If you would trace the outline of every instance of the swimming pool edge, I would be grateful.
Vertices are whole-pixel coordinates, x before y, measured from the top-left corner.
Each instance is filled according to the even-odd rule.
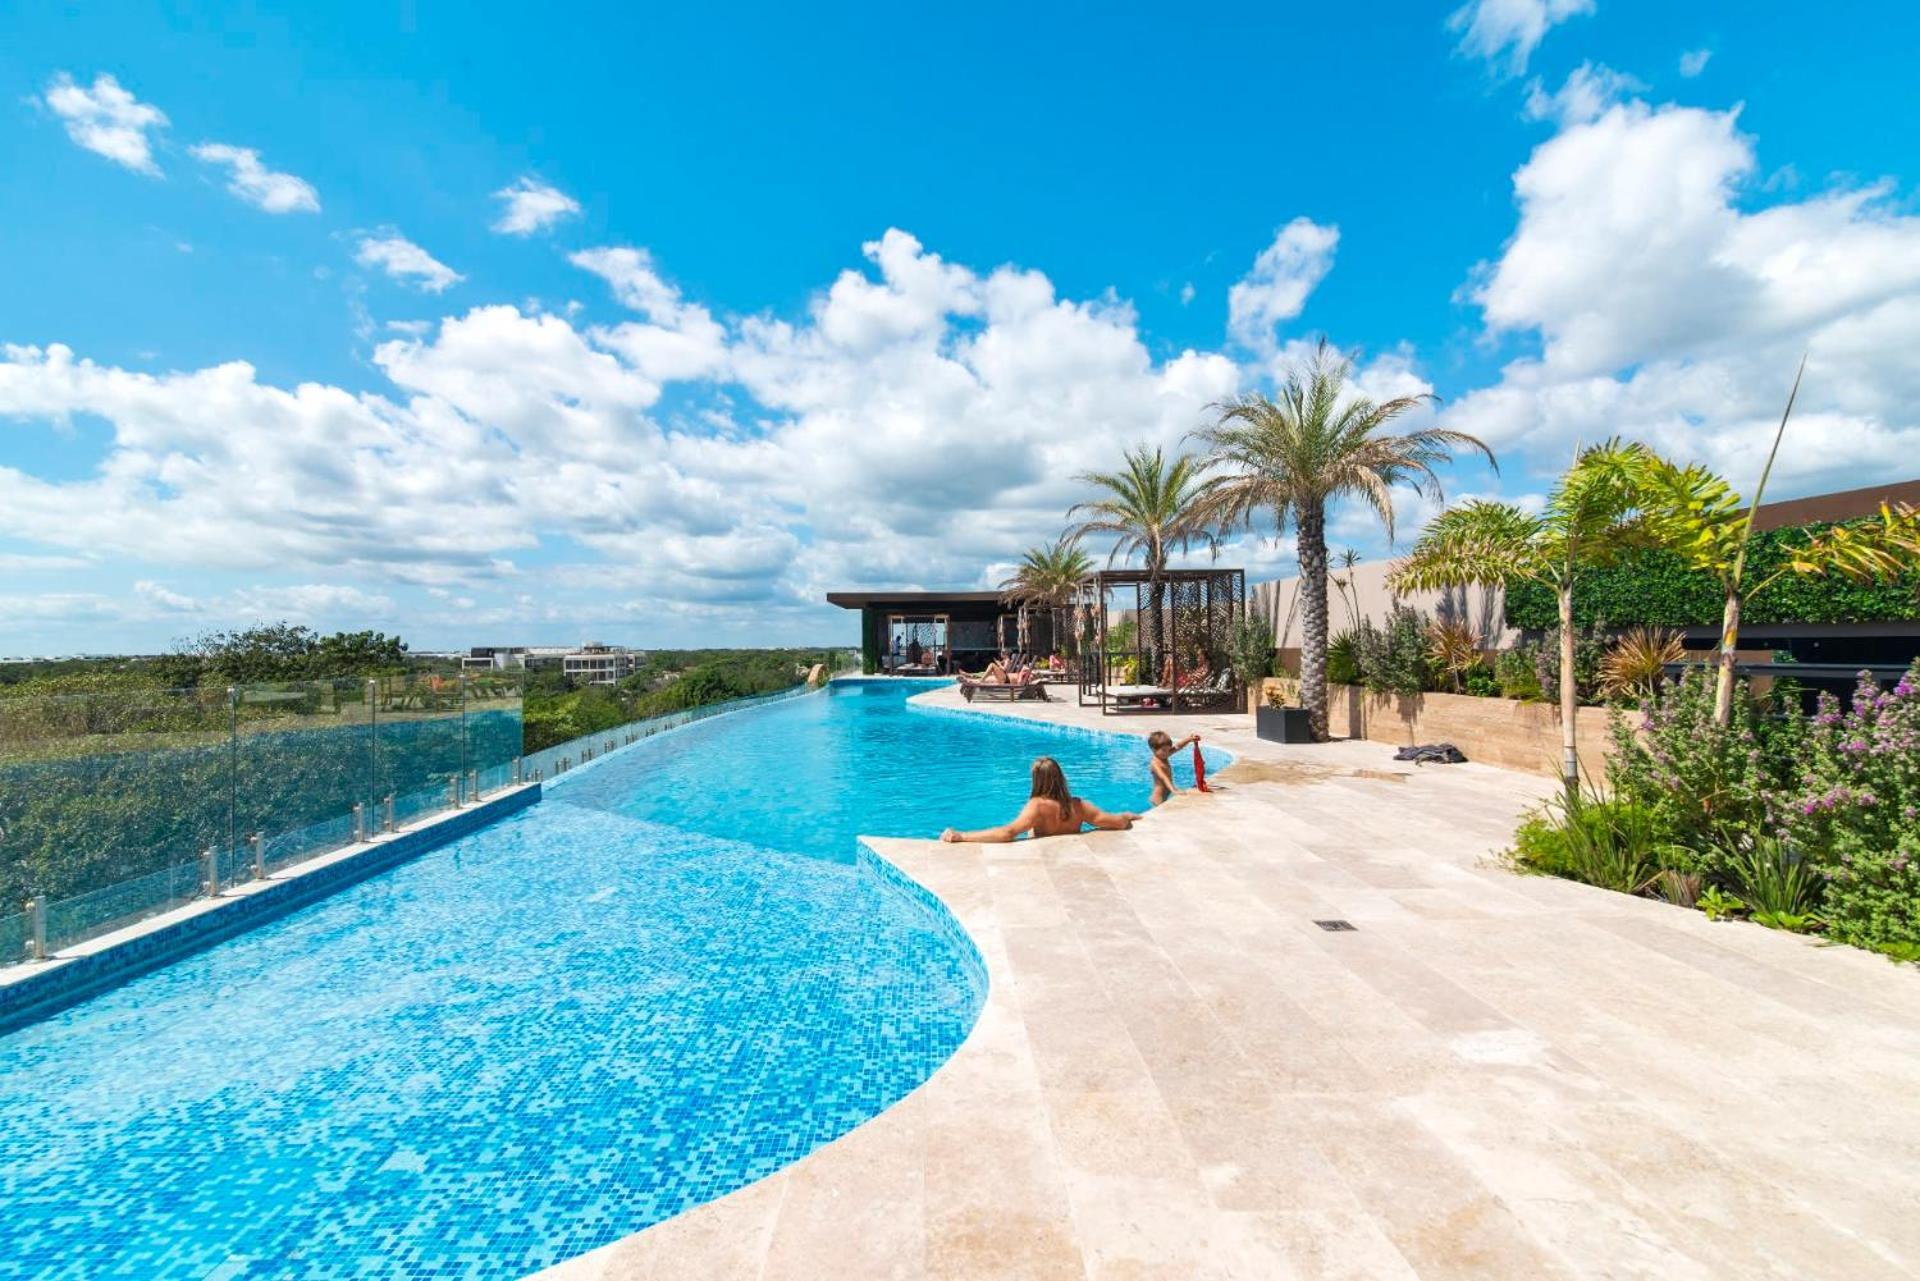
[[[50,961],[39,963],[0,986],[0,1038],[9,1035],[139,977],[238,936],[258,926],[321,901],[354,884],[384,873],[530,806],[542,798],[542,785],[530,782],[462,810],[447,812],[393,836],[337,851],[286,870],[266,880],[244,883],[221,897],[202,900],[77,947]]]

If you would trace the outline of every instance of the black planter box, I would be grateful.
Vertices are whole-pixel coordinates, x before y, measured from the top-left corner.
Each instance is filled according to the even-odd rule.
[[[1261,705],[1256,710],[1256,732],[1259,739],[1283,743],[1313,743],[1314,739],[1307,710],[1299,707],[1276,707]]]

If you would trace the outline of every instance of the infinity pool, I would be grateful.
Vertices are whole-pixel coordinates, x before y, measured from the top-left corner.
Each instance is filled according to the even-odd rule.
[[[618,1238],[759,1178],[876,1114],[924,1080],[966,1037],[985,995],[977,957],[950,918],[919,890],[857,853],[856,833],[916,835],[1001,821],[1023,801],[1031,757],[1054,754],[1079,792],[1106,808],[1144,808],[1147,772],[1139,743],[905,706],[916,682],[857,682],[659,735],[558,780],[541,804],[320,903],[3,1039],[0,1052],[0,1278],[513,1278]]]

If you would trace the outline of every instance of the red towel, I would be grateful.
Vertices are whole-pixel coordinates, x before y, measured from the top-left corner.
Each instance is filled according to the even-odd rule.
[[[1206,781],[1206,770],[1205,761],[1200,749],[1200,745],[1197,741],[1193,746],[1193,760],[1196,789],[1201,792],[1210,792],[1211,790]]]

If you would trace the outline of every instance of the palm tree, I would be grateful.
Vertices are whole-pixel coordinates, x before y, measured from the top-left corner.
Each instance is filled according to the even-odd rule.
[[[1201,469],[1195,459],[1185,454],[1168,461],[1160,448],[1135,447],[1125,452],[1123,471],[1085,474],[1078,478],[1104,491],[1105,496],[1078,504],[1067,513],[1073,522],[1064,537],[1074,541],[1091,534],[1114,537],[1108,564],[1140,552],[1148,576],[1147,617],[1149,672],[1158,672],[1163,642],[1163,614],[1160,588],[1171,552],[1200,543],[1212,549],[1216,540],[1197,504]]]
[[[1207,519],[1224,531],[1270,514],[1278,536],[1290,520],[1297,534],[1302,610],[1301,696],[1316,738],[1327,737],[1328,554],[1325,525],[1328,506],[1343,497],[1359,497],[1377,513],[1391,538],[1394,528],[1393,486],[1406,484],[1419,493],[1441,491],[1434,467],[1450,459],[1455,448],[1476,449],[1494,462],[1488,446],[1466,433],[1430,427],[1399,434],[1382,431],[1391,421],[1432,398],[1423,394],[1377,402],[1348,390],[1349,364],[1323,338],[1307,366],[1291,371],[1275,400],[1253,394],[1216,406],[1217,423],[1196,433],[1209,449],[1208,469],[1221,468],[1204,486],[1201,507]]]
[[[1574,655],[1573,599],[1576,583],[1583,570],[1607,563],[1646,539],[1644,523],[1637,515],[1639,481],[1652,455],[1643,446],[1612,441],[1581,451],[1537,516],[1509,504],[1478,499],[1444,512],[1430,523],[1388,581],[1395,591],[1438,590],[1466,585],[1503,586],[1519,581],[1537,581],[1556,592],[1560,624],[1560,699],[1564,782],[1572,795],[1579,787],[1576,724],[1578,702]]]
[[[1052,620],[1056,648],[1068,648],[1060,644],[1061,631],[1059,624],[1061,612],[1073,603],[1092,571],[1092,560],[1073,536],[1062,536],[1052,544],[1032,547],[1025,552],[1015,572],[999,584],[1007,603],[1047,609]]]
[[[1722,477],[1698,465],[1681,466],[1651,455],[1642,480],[1651,531],[1657,541],[1690,568],[1716,577],[1725,597],[1716,686],[1716,720],[1722,728],[1730,724],[1739,628],[1744,607],[1769,586],[1790,574],[1822,576],[1836,573],[1862,582],[1896,578],[1912,569],[1920,553],[1920,510],[1883,504],[1878,520],[1857,525],[1833,525],[1788,548],[1780,565],[1757,581],[1749,572],[1748,554],[1755,520],[1807,363],[1803,357],[1752,502],[1746,504]]]

